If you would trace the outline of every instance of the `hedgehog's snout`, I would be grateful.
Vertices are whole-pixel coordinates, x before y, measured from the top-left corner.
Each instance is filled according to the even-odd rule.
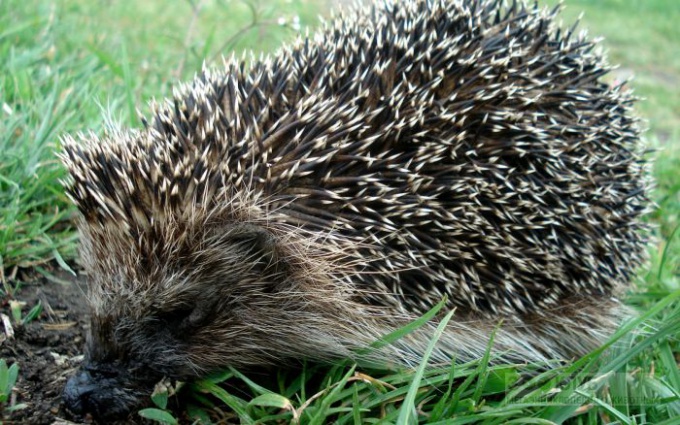
[[[89,373],[85,371],[83,371],[69,378],[64,389],[63,399],[67,409],[76,415],[83,415],[92,408],[90,397],[95,391],[96,387],[93,382]]]
[[[82,369],[68,380],[63,393],[63,400],[66,408],[71,414],[81,417],[88,415],[100,420],[110,420],[124,418],[136,407],[140,407],[142,403],[135,391],[126,389],[117,374],[111,374],[103,375],[86,369]]]

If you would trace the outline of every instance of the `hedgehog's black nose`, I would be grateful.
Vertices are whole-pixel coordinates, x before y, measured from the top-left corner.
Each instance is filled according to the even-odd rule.
[[[81,370],[67,381],[63,394],[63,399],[66,409],[74,415],[81,417],[88,414],[99,420],[119,419],[129,415],[134,408],[140,406],[139,394],[135,391],[128,388],[113,374],[101,375],[90,370]]]
[[[83,415],[86,413],[91,413],[92,407],[91,395],[96,391],[97,387],[88,371],[81,371],[68,380],[63,393],[63,399],[67,409],[75,415]]]

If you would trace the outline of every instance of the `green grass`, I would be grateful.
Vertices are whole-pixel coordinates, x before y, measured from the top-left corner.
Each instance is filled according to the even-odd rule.
[[[627,301],[647,313],[653,325],[645,335],[619,335],[620,341],[603,359],[598,351],[571,365],[527,377],[519,373],[528,366],[489,367],[482,361],[441,370],[427,370],[416,380],[414,372],[384,373],[355,369],[348,365],[327,368],[308,364],[300,372],[280,371],[275,378],[256,382],[234,370],[189,386],[190,412],[199,417],[211,414],[233,419],[237,415],[242,423],[270,423],[294,420],[307,424],[411,423],[416,414],[421,422],[454,424],[475,423],[669,423],[680,414],[680,375],[678,371],[680,318],[680,134],[680,4],[675,0],[565,0],[564,22],[570,22],[584,10],[583,26],[594,36],[603,35],[611,62],[623,64],[611,78],[637,77],[631,84],[644,100],[637,107],[648,123],[647,143],[658,151],[653,169],[656,186],[652,196],[658,207],[650,217],[658,240],[650,250],[651,265],[641,272],[638,287]],[[204,60],[213,65],[221,52],[272,51],[295,32],[277,24],[280,16],[289,24],[297,14],[303,27],[314,24],[323,7],[311,1],[271,1],[254,9],[241,1],[190,2],[65,0],[58,2],[0,0],[0,273],[4,294],[14,296],[24,270],[36,270],[48,275],[50,264],[74,264],[76,239],[70,221],[73,212],[58,181],[65,174],[54,154],[61,134],[84,130],[102,131],[104,119],[125,126],[139,126],[137,107],[145,112],[148,99],[167,97],[176,81],[186,81],[200,69]],[[205,406],[226,405],[230,408],[211,409]]]
[[[510,365],[488,366],[488,357],[470,363],[453,365],[449,368],[388,373],[360,370],[348,364],[327,368],[316,365],[304,365],[301,372],[279,371],[275,379],[268,378],[258,382],[234,369],[190,385],[187,411],[190,418],[197,420],[212,416],[213,421],[228,421],[238,417],[243,424],[289,422],[311,424],[406,424],[419,423],[442,424],[530,424],[572,423],[577,424],[613,423],[628,424],[671,424],[680,413],[679,377],[671,340],[680,330],[679,293],[675,293],[650,308],[642,317],[628,324],[614,336],[609,344],[573,363],[545,371],[530,365]],[[643,337],[631,337],[631,331],[649,319],[662,316],[671,311],[666,321],[660,321],[657,330]],[[214,408],[217,403],[228,406],[227,413]]]

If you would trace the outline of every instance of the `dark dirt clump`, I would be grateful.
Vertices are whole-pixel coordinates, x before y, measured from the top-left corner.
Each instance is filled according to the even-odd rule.
[[[0,345],[0,357],[6,360],[8,364],[18,363],[19,375],[11,400],[8,404],[26,404],[24,408],[12,411],[4,410],[2,419],[4,424],[44,424],[69,423],[64,420],[70,416],[64,412],[61,397],[62,391],[66,381],[82,361],[82,355],[87,323],[87,314],[85,307],[84,285],[80,285],[74,280],[62,275],[61,280],[65,283],[58,283],[42,278],[22,287],[16,298],[26,303],[22,311],[23,315],[40,301],[42,305],[42,312],[39,317],[25,325],[13,323],[14,337],[8,337],[6,326],[3,333],[5,338]],[[9,300],[5,299],[2,306],[2,313],[10,316]]]

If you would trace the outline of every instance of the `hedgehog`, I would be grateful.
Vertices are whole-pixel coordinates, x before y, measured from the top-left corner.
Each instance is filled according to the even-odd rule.
[[[597,41],[555,23],[559,11],[517,1],[477,0],[406,0],[352,8],[335,16],[312,36],[301,37],[273,55],[251,60],[224,60],[224,70],[206,69],[154,108],[142,129],[64,137],[61,157],[69,172],[65,190],[78,209],[82,267],[87,274],[91,323],[82,367],[66,384],[63,400],[70,411],[102,418],[118,417],[134,409],[161,377],[190,381],[226,367],[285,367],[307,360],[326,363],[347,359],[388,368],[417,366],[444,312],[456,311],[432,353],[431,365],[470,361],[483,357],[493,335],[492,358],[498,363],[568,361],[600,346],[631,313],[618,299],[645,258],[648,180],[639,120],[632,109],[635,98],[623,84],[607,83],[609,67]],[[367,351],[373,342],[422,316],[443,301],[444,307],[435,318],[398,341]]]

